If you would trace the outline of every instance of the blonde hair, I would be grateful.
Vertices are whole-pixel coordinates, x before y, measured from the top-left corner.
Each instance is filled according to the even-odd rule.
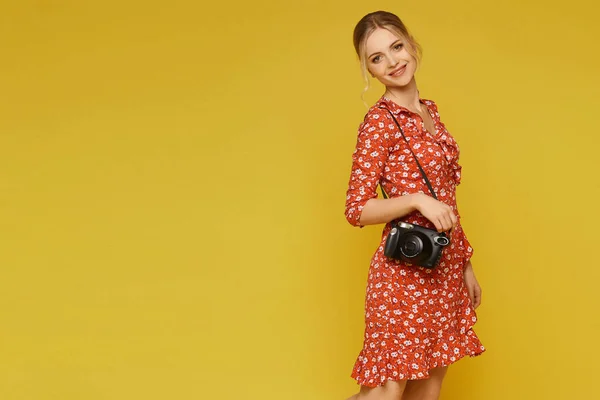
[[[360,62],[361,70],[366,85],[361,94],[361,98],[364,104],[369,107],[364,98],[365,93],[370,89],[370,82],[368,76],[366,45],[367,40],[374,31],[379,28],[385,29],[395,34],[407,44],[406,49],[415,59],[418,67],[420,65],[422,57],[422,48],[410,33],[402,21],[395,14],[384,11],[376,11],[366,15],[359,21],[355,27],[353,35],[353,40],[355,49]]]

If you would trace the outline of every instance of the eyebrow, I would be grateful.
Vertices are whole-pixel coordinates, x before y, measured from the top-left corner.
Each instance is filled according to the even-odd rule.
[[[390,48],[394,46],[397,42],[401,42],[403,40],[399,39],[395,41],[389,46]],[[366,58],[370,58],[369,59],[373,56],[377,54],[379,54],[382,52],[376,52],[374,53],[373,53]]]

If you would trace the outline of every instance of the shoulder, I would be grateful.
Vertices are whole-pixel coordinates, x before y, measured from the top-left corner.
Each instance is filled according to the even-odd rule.
[[[378,102],[369,108],[368,112],[364,115],[364,122],[380,122],[386,120],[388,116],[388,111]]]
[[[369,146],[374,145],[388,147],[392,136],[390,127],[391,119],[386,109],[379,108],[379,105],[373,105],[365,115],[363,121],[359,124],[358,131],[358,142],[365,143]]]
[[[377,130],[381,132],[386,130],[386,126],[390,120],[389,112],[384,108],[378,102],[370,107],[359,126],[359,131],[363,131],[368,130],[372,132],[373,131]]]
[[[438,111],[438,107],[436,103],[432,100],[428,99],[421,99],[429,108],[437,112]]]
[[[432,100],[428,99],[421,99],[433,113],[439,120],[440,115],[439,114],[439,109],[437,103]]]

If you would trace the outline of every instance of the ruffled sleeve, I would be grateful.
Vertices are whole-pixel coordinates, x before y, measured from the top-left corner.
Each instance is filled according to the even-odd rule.
[[[361,227],[360,218],[364,206],[368,200],[378,197],[377,187],[382,177],[389,151],[389,133],[385,131],[386,122],[382,112],[372,108],[366,115],[364,120],[359,126],[356,146],[352,156],[352,167],[346,196],[345,213],[346,218],[351,225]]]

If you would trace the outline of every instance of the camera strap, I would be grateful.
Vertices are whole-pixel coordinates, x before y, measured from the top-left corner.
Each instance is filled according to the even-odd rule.
[[[429,180],[426,174],[420,164],[417,157],[413,151],[411,146],[409,142],[405,136],[403,130],[393,114],[388,108],[384,107],[379,107],[385,109],[389,112],[393,119],[396,125],[399,129],[402,136],[406,142],[411,153],[412,154],[429,190],[434,198],[437,200],[437,197]],[[388,197],[380,183],[381,190],[384,198],[387,199]]]

